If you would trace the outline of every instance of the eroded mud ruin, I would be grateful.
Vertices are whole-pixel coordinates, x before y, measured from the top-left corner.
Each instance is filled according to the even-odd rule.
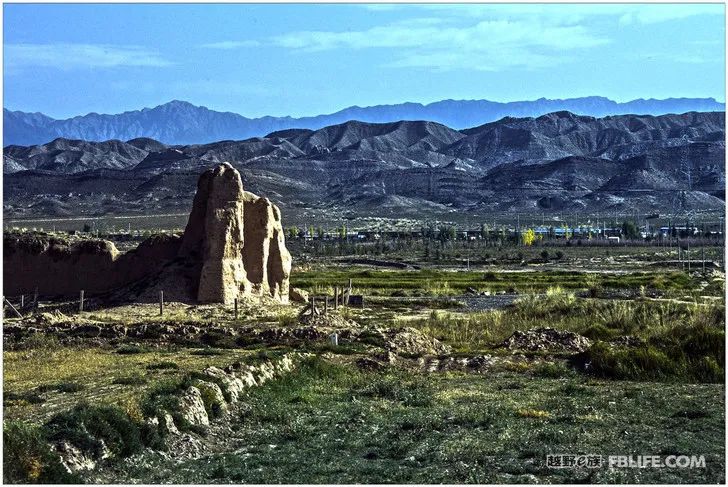
[[[118,299],[145,301],[155,299],[159,291],[164,291],[165,299],[183,302],[230,303],[236,298],[265,296],[287,304],[289,297],[289,278],[291,267],[291,257],[286,247],[279,208],[267,199],[244,191],[240,174],[229,163],[224,163],[200,175],[188,223],[182,236],[152,236],[133,250],[122,254],[111,241],[86,239],[73,242],[58,237],[41,234],[6,234],[4,238],[4,295],[31,293],[37,288],[39,294],[49,296],[73,296],[83,289],[88,295],[105,294]]]

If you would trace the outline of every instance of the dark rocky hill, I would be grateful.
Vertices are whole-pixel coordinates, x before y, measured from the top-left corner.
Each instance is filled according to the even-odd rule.
[[[4,156],[5,217],[28,216],[45,213],[66,214],[73,209],[94,213],[157,212],[183,210],[189,206],[197,175],[206,168],[227,160],[240,170],[248,190],[265,194],[293,214],[318,208],[345,209],[358,216],[379,214],[417,216],[467,210],[476,213],[523,211],[633,211],[720,210],[723,206],[725,178],[725,113],[717,112],[654,116],[623,115],[598,118],[561,111],[533,118],[508,118],[460,131],[432,121],[406,121],[378,124],[351,121],[315,130],[283,130],[262,137],[193,145],[167,145],[148,138],[99,142],[59,139],[40,146],[7,146]]]
[[[116,140],[112,140],[101,142],[88,142],[80,140],[71,140],[60,138],[49,143],[37,146],[24,147],[20,146],[9,146],[4,148],[4,156],[14,161],[25,169],[33,169],[46,170],[63,173],[75,173],[99,168],[118,169],[127,169],[136,165],[148,155],[149,151],[138,147],[130,143],[126,143]]]

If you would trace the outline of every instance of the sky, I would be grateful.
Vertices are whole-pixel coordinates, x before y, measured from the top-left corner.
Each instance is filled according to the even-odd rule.
[[[57,119],[94,112],[113,113],[155,106],[177,98],[220,111],[232,111],[248,117],[327,114],[352,105],[365,106],[411,102],[427,103],[445,99],[481,99],[508,101],[600,95],[622,102],[637,98],[712,97],[725,102],[725,7],[721,4],[502,4],[498,5],[308,4],[4,4],[3,84],[5,109],[45,113]]]

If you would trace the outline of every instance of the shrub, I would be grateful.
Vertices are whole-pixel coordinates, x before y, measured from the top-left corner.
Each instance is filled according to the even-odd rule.
[[[10,421],[4,423],[3,430],[3,482],[24,484],[33,483],[50,483],[54,484],[69,483],[80,483],[80,479],[75,475],[68,473],[57,455],[51,449],[39,427],[18,422]]]
[[[538,365],[533,369],[533,373],[535,376],[549,378],[558,378],[574,374],[573,371],[564,364],[559,362],[546,362]]]
[[[46,401],[40,396],[35,392],[30,391],[28,392],[20,393],[8,392],[3,392],[3,397],[5,401],[24,401],[30,404],[40,404]]]
[[[590,326],[581,333],[584,336],[593,340],[597,340],[606,341],[610,340],[614,338],[618,335],[618,332],[603,325],[603,324],[598,323]]]
[[[663,352],[651,346],[630,347],[613,347],[598,341],[587,351],[591,364],[591,369],[594,374],[604,377],[628,380],[650,380],[676,377],[680,375],[680,367]]]
[[[179,408],[178,399],[176,395],[184,390],[192,384],[192,378],[186,377],[179,379],[174,379],[158,383],[153,387],[149,389],[140,402],[140,406],[145,416],[150,417],[155,416],[164,410],[174,414]]]
[[[178,394],[194,384],[194,380],[189,374],[181,378],[178,378],[159,383],[153,387],[144,395],[139,404],[141,411],[145,417],[151,417],[160,415],[163,411],[169,413],[172,417],[177,428],[181,431],[193,431],[193,426],[179,413],[180,407]],[[142,437],[147,443],[154,440],[159,437],[157,430],[153,431],[148,431],[142,430]]]
[[[693,377],[699,382],[712,383],[724,383],[724,369],[713,357],[709,357],[702,357],[695,362],[692,368]]]
[[[96,456],[100,456],[103,452],[103,445],[100,440],[115,454],[121,456],[128,456],[141,450],[143,446],[141,436],[140,425],[131,420],[121,409],[115,406],[92,406],[85,404],[80,404],[71,410],[54,415],[45,426],[48,433],[48,438],[53,441],[66,440],[85,452],[89,452]]]

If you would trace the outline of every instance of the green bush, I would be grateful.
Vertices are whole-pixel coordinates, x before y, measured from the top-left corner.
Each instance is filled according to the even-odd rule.
[[[149,389],[140,402],[140,407],[143,413],[147,417],[151,417],[155,416],[164,410],[173,413],[179,409],[177,394],[184,390],[192,384],[192,381],[188,376],[181,379],[174,379],[158,383],[153,388]]]
[[[55,484],[70,483],[80,483],[80,479],[75,475],[69,473],[61,463],[58,455],[52,452],[41,428],[19,422],[9,421],[4,423],[3,430],[3,483],[23,484],[34,483],[51,483]]]
[[[693,376],[698,382],[713,383],[724,383],[724,368],[712,357],[706,357],[701,358],[695,362],[692,367]]]
[[[145,417],[152,417],[160,415],[163,411],[169,413],[172,417],[177,428],[181,431],[195,431],[194,425],[192,425],[179,413],[180,407],[178,394],[194,384],[194,378],[189,374],[181,378],[177,378],[156,384],[145,394],[140,402],[140,409]]]
[[[24,401],[30,404],[40,404],[46,401],[46,400],[35,392],[31,391],[22,393],[16,393],[8,391],[3,393],[3,397],[5,401]]]
[[[71,410],[57,414],[51,418],[45,427],[49,439],[54,441],[63,440],[68,441],[83,451],[91,453],[96,456],[100,456],[103,452],[102,440],[108,449],[116,455],[127,456],[140,451],[143,447],[140,424],[136,423],[122,410],[115,406],[92,406],[85,404],[80,404]]]
[[[597,342],[587,351],[591,365],[591,371],[596,375],[609,378],[628,380],[650,380],[672,378],[680,376],[680,367],[663,352],[651,346],[631,347],[613,347],[601,342]]]
[[[603,324],[599,323],[592,325],[582,332],[580,333],[584,336],[593,340],[599,340],[606,341],[610,340],[614,338],[618,335],[618,332],[603,325]]]

